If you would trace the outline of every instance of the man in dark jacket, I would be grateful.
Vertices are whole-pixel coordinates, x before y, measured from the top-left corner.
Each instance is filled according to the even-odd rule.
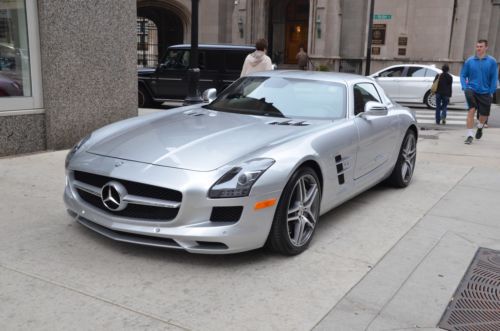
[[[449,100],[452,95],[452,86],[453,80],[452,76],[448,73],[449,67],[446,63],[442,67],[442,73],[437,75],[434,80],[435,82],[438,78],[438,84],[436,92],[436,109],[435,116],[436,124],[446,124],[447,107]]]

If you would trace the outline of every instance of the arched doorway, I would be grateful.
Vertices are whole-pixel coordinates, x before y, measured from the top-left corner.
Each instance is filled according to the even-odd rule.
[[[270,0],[268,3],[269,8],[268,37],[270,45],[270,55],[273,59],[273,63],[282,64],[296,64],[296,55],[301,45],[306,49],[308,45],[309,5],[310,0]]]
[[[285,43],[285,63],[290,64],[297,64],[296,56],[301,46],[306,50],[308,43],[308,34],[309,4],[309,0],[292,0],[287,4],[286,12]]]
[[[138,54],[138,65],[143,66],[154,67],[158,64],[158,60],[165,54],[166,50],[170,45],[183,43],[184,31],[184,26],[182,20],[176,13],[164,8],[156,6],[146,6],[137,8],[137,38],[138,44],[137,48]]]

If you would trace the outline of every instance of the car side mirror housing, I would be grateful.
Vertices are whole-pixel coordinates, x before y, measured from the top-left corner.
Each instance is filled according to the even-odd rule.
[[[379,116],[384,116],[388,114],[388,107],[383,104],[378,102],[370,101],[365,104],[364,111],[365,112],[361,113],[362,115]]]
[[[215,88],[211,88],[206,90],[205,90],[202,95],[202,98],[204,102],[208,102],[209,103],[216,99],[217,95],[217,91]]]

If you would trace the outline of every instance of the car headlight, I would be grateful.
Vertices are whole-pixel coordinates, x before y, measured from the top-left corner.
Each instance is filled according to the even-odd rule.
[[[65,168],[67,168],[70,161],[76,152],[90,139],[91,135],[88,135],[82,139],[76,144],[72,147],[72,148],[68,153],[65,160]]]
[[[234,167],[224,174],[211,188],[208,194],[209,198],[231,198],[248,196],[252,187],[257,180],[275,161],[275,160],[267,158],[256,158],[248,161],[237,167]]]

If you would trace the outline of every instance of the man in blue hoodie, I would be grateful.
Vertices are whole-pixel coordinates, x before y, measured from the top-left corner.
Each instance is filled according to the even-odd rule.
[[[480,139],[483,133],[482,132],[485,122],[489,116],[493,95],[496,91],[496,86],[498,78],[498,66],[495,58],[486,54],[488,48],[488,44],[487,40],[481,39],[476,44],[476,55],[471,57],[466,60],[462,68],[460,76],[462,89],[464,90],[469,109],[467,117],[467,130],[465,144],[471,144],[473,140],[473,128],[476,109],[479,114],[479,120],[477,124],[477,130],[475,136],[476,139]]]

